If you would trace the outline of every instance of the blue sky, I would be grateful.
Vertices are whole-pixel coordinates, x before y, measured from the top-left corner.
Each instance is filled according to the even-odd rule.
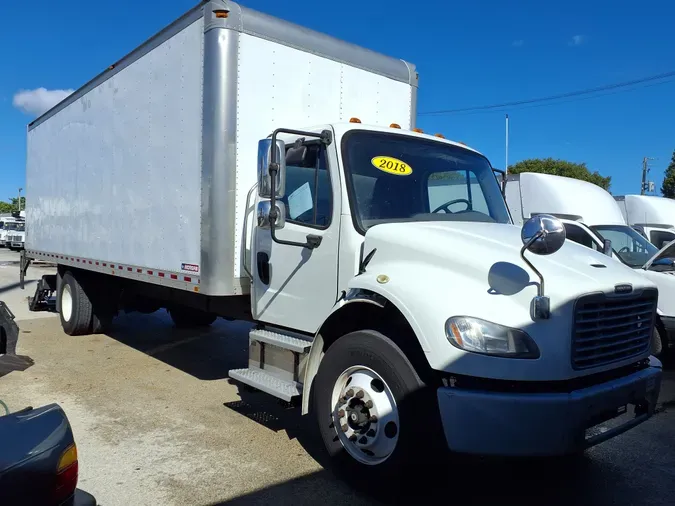
[[[509,163],[532,157],[552,157],[587,163],[590,169],[612,177],[612,193],[638,193],[642,156],[656,157],[650,177],[658,187],[675,146],[675,79],[595,98],[469,114],[430,116],[424,112],[528,99],[640,78],[675,70],[675,2],[667,0],[637,2],[622,0],[567,1],[561,2],[482,0],[471,2],[412,2],[373,0],[366,2],[330,3],[305,0],[249,0],[244,5],[417,64],[420,78],[418,127],[470,144],[486,154],[497,168],[504,166],[504,114],[509,113],[511,124]],[[103,5],[79,0],[62,0],[30,5],[6,0],[0,7],[0,200],[6,200],[24,185],[25,126],[34,116],[19,109],[36,109],[46,94],[18,94],[23,90],[66,90],[77,88],[195,4],[196,0],[166,0],[159,2],[121,0]]]

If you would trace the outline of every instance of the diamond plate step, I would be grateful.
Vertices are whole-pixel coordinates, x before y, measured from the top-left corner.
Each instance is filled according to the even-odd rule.
[[[308,340],[298,338],[270,331],[266,330],[256,330],[258,329],[250,331],[249,335],[250,339],[269,344],[298,353],[303,353],[311,347],[312,342]]]
[[[235,369],[229,371],[229,377],[235,380],[274,396],[285,401],[289,402],[295,397],[301,395],[302,389],[301,384],[282,380],[262,370],[246,368],[247,369]]]

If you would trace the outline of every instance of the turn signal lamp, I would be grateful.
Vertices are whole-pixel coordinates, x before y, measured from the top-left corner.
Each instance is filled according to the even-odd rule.
[[[229,14],[229,11],[225,10],[215,10],[213,11],[214,13],[216,18],[227,18]]]

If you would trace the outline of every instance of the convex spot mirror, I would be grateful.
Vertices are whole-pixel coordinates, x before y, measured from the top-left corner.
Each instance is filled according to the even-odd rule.
[[[566,232],[562,222],[557,218],[550,215],[542,214],[531,217],[528,221],[524,223],[521,232],[521,238],[524,245],[530,245],[526,248],[531,252],[538,255],[548,255],[557,252],[564,244],[566,237]]]
[[[269,170],[272,157],[273,142],[270,138],[260,140],[258,144],[258,195],[262,198],[271,198],[271,191],[272,181]],[[275,161],[278,165],[278,170],[276,176],[275,192],[278,199],[284,197],[286,174],[286,151],[284,142],[277,139],[275,148],[276,150]]]
[[[270,230],[270,223],[269,216],[271,208],[271,201],[267,200],[258,203],[257,210],[257,219],[258,227],[262,229]],[[286,208],[283,202],[278,201],[276,202],[277,216],[275,222],[275,228],[278,229],[284,228],[286,219]]]

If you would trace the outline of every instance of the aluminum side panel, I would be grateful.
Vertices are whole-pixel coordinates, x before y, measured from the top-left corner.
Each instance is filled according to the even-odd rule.
[[[179,272],[195,272],[181,270],[182,263],[200,265],[202,130],[203,19],[199,18],[181,31],[33,128],[28,133],[27,168],[27,249],[74,255]]]

